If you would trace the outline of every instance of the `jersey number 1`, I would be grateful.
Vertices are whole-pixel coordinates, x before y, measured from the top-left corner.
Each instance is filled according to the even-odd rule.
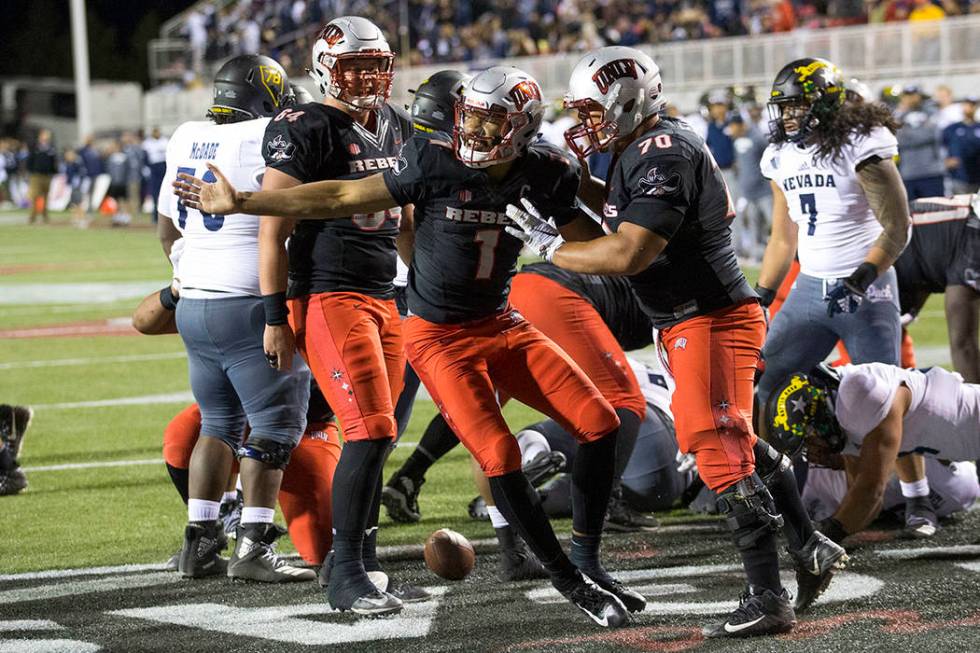
[[[225,216],[221,215],[213,215],[202,211],[198,211],[202,216],[204,225],[208,231],[217,231],[221,229],[225,220]],[[180,229],[184,229],[186,225],[188,209],[182,201],[178,201],[178,221]],[[217,181],[216,177],[209,168],[203,175],[202,180],[208,183],[213,183]],[[178,167],[178,173],[184,173],[192,176],[196,176],[196,169],[191,167]]]
[[[800,194],[801,210],[803,214],[809,214],[809,218],[807,224],[807,235],[810,236],[814,235],[815,231],[817,216],[817,211],[816,207],[815,194]]]

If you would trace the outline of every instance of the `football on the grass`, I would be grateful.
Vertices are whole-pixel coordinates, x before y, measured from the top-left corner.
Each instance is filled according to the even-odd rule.
[[[450,529],[444,528],[436,531],[430,535],[425,544],[424,551],[424,559],[429,569],[440,577],[450,580],[462,580],[471,572],[475,564],[475,552],[473,547],[464,536]]]

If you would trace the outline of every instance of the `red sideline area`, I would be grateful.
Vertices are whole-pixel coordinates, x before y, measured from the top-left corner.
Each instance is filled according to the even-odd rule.
[[[0,330],[0,339],[33,338],[54,338],[96,336],[117,336],[126,335],[131,336],[140,335],[132,326],[129,318],[113,318],[115,319],[78,322],[35,327]]]

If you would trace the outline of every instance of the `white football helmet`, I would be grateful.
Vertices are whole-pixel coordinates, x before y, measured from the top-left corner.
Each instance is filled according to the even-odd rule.
[[[375,110],[380,108],[390,96],[393,74],[394,56],[381,30],[370,20],[355,16],[343,16],[330,21],[318,34],[312,51],[312,68],[309,72],[323,94],[334,98],[355,111]]]
[[[466,165],[473,168],[482,168],[512,160],[525,153],[529,144],[537,136],[544,114],[544,105],[540,86],[534,78],[517,68],[509,66],[494,66],[477,74],[467,82],[456,105],[453,135],[455,156]]]
[[[636,49],[622,46],[610,46],[594,50],[581,59],[573,69],[563,106],[578,110],[580,123],[565,131],[566,142],[579,158],[584,158],[609,146],[616,138],[630,134],[643,120],[661,110],[667,104],[662,92],[660,69],[650,56]],[[592,117],[592,112],[601,112],[602,118],[597,121]]]

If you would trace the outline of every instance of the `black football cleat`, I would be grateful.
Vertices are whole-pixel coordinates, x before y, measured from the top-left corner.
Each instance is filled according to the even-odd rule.
[[[9,496],[18,494],[28,487],[26,475],[18,465],[11,469],[4,471],[0,471],[0,496]]]
[[[424,482],[424,479],[416,481],[408,476],[396,472],[383,488],[381,500],[389,516],[393,521],[401,523],[415,523],[421,520],[421,515],[418,503],[418,498],[421,486]]]
[[[621,488],[616,488],[611,495],[605,522],[605,530],[617,532],[636,532],[655,527],[660,524],[653,514],[639,512],[633,509],[623,497]]]
[[[798,586],[794,607],[795,612],[805,612],[819,596],[826,590],[835,572],[844,568],[848,558],[845,549],[816,530],[800,551],[788,550],[794,561]]]
[[[220,556],[220,552],[225,548],[227,541],[218,521],[189,523],[185,529],[185,537],[178,564],[178,570],[186,578],[199,578],[225,574],[227,570],[227,560]]]
[[[485,499],[479,495],[470,501],[467,507],[467,511],[471,519],[479,521],[490,521],[490,518]]]
[[[285,533],[285,529],[273,524],[250,524],[246,526],[240,526],[233,555],[227,566],[227,575],[232,579],[272,583],[302,582],[314,580],[318,575],[311,569],[290,565],[276,552],[275,541]]]
[[[565,470],[567,463],[567,459],[563,453],[556,451],[550,451],[541,453],[533,459],[522,466],[522,471],[530,483],[534,488],[538,488],[557,474]]]
[[[579,572],[576,572],[577,580],[565,589],[557,588],[561,594],[593,620],[597,625],[608,628],[617,628],[629,624],[629,613],[620,600],[616,596],[600,587]]]
[[[0,404],[0,437],[6,446],[10,448],[10,454],[13,459],[18,459],[21,454],[24,437],[33,417],[34,411],[29,407]]]
[[[504,582],[512,582],[548,578],[549,574],[540,562],[527,548],[525,543],[520,537],[515,535],[513,544],[506,546],[500,545],[500,557],[498,561],[498,578]]]
[[[631,613],[645,610],[646,599],[639,593],[631,589],[610,575],[602,566],[594,569],[581,568],[582,573],[595,583],[602,589],[616,596]]]
[[[383,591],[405,603],[414,603],[427,601],[432,598],[431,593],[419,586],[406,582],[397,580],[389,576],[388,577]],[[369,577],[375,572],[368,572]]]
[[[906,498],[904,536],[915,539],[924,539],[934,536],[938,528],[938,520],[928,496]]]
[[[704,628],[703,633],[706,638],[739,638],[772,635],[789,632],[796,625],[796,617],[790,602],[789,595],[784,588],[779,595],[769,590],[763,590],[759,593],[755,593],[750,589],[741,595],[739,605],[724,621]]]
[[[379,617],[390,616],[401,612],[404,604],[401,600],[384,591],[379,589],[374,585],[366,572],[348,576],[340,577],[332,570],[327,574],[329,582],[326,588],[328,603],[334,610],[343,611],[351,611],[357,614],[370,617]]]

